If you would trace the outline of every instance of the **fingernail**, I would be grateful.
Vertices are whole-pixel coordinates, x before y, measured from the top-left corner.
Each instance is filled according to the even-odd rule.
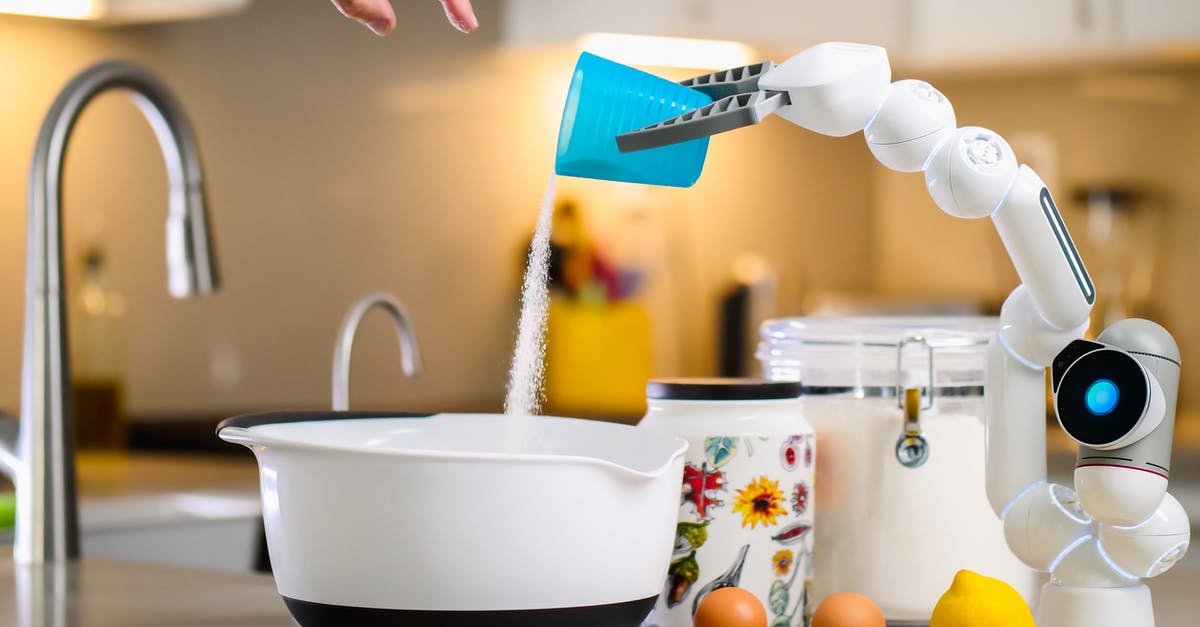
[[[473,11],[469,11],[464,17],[461,26],[464,32],[469,32],[478,28],[478,21]]]
[[[461,17],[454,14],[448,5],[446,11],[452,25],[458,30],[463,33],[469,33],[478,27],[478,22],[472,8],[468,6],[466,12]]]
[[[388,34],[390,31],[389,24],[387,20],[380,19],[367,22],[365,24],[371,31],[377,35],[382,36]]]

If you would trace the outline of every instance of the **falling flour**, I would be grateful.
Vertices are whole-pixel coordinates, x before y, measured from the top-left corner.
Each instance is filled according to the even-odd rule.
[[[549,306],[548,277],[551,233],[556,176],[551,173],[542,203],[530,249],[527,267],[522,287],[521,306],[516,345],[510,369],[505,406],[505,413],[512,416],[526,416],[536,414],[540,411],[544,370],[545,342],[544,338]]]

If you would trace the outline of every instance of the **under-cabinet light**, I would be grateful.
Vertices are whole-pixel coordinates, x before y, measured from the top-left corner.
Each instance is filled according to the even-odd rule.
[[[0,0],[0,13],[6,13],[55,18],[84,20],[89,19],[97,19],[99,15],[98,8],[94,0]]]
[[[580,43],[583,50],[623,64],[710,70],[723,69],[746,65],[754,62],[751,46],[739,42],[714,40],[608,33],[594,33],[584,37]]]
[[[41,17],[123,23],[163,21],[206,17],[243,9],[251,0],[0,0],[0,13],[6,13]]]

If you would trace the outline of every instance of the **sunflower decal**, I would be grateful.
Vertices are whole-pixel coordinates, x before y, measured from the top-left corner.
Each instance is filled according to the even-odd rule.
[[[789,550],[784,549],[776,552],[772,559],[774,569],[776,576],[782,576],[788,573],[794,560],[793,553]]]
[[[738,490],[732,510],[743,515],[742,527],[750,526],[754,530],[760,523],[765,527],[777,524],[776,518],[786,514],[787,510],[783,507],[784,493],[780,490],[778,481],[771,481],[765,476],[760,476],[757,480],[751,481],[744,489]]]

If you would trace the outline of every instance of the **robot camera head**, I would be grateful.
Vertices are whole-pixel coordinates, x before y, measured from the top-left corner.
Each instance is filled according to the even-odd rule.
[[[1164,419],[1166,408],[1164,394],[1156,378],[1130,353],[1106,344],[1078,339],[1066,347],[1055,359],[1051,368],[1055,409],[1060,424],[1066,433],[1079,444],[1101,450],[1112,450],[1135,443],[1153,431]]]

